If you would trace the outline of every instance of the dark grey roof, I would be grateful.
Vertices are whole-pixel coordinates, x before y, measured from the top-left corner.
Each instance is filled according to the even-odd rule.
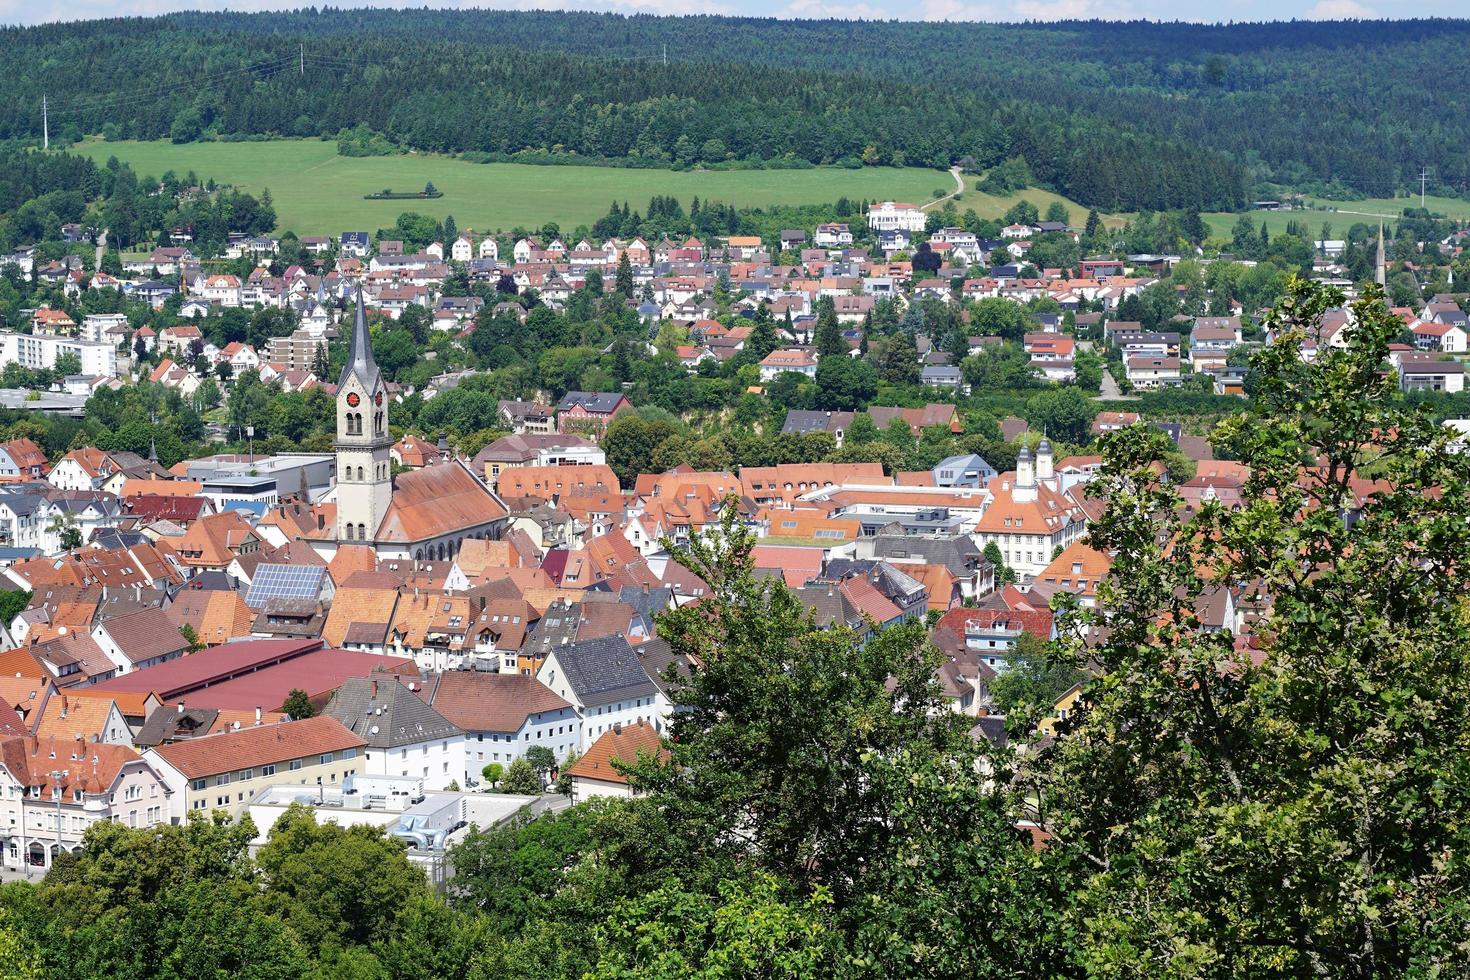
[[[857,559],[833,558],[827,564],[823,577],[827,581],[839,581],[853,577],[865,577],[886,597],[903,608],[922,598],[927,598],[927,587],[898,567],[880,559]]]
[[[606,393],[575,391],[568,391],[557,407],[559,411],[565,411],[576,405],[581,405],[586,411],[605,414],[611,412],[616,408],[623,398],[622,393]]]
[[[323,712],[366,740],[370,748],[384,749],[411,745],[434,739],[460,735],[461,731],[390,674],[381,677],[349,678],[335,693]]]
[[[174,706],[162,705],[149,714],[133,740],[135,746],[141,749],[154,747],[180,739],[202,736],[208,733],[219,713],[219,709],[211,708],[183,707],[181,711]]]
[[[347,359],[338,383],[339,390],[351,377],[356,376],[363,389],[370,396],[376,389],[379,379],[379,373],[373,357],[370,338],[366,321],[362,287],[359,281],[356,291],[356,310]]]
[[[662,694],[669,695],[678,682],[670,683],[669,674],[683,679],[688,676],[690,667],[687,659],[674,653],[671,646],[664,640],[654,639],[646,642],[635,649],[646,674]]]
[[[11,509],[16,515],[21,516],[33,514],[46,503],[44,497],[15,493],[0,495],[0,502]]]
[[[851,422],[854,413],[807,410],[789,410],[781,430],[783,434],[788,433],[803,434],[815,432],[831,432],[844,426],[844,416],[847,424]]]
[[[626,699],[654,695],[656,687],[645,672],[638,656],[622,636],[614,635],[560,646],[553,651],[567,681],[582,706],[599,706]]]
[[[971,738],[977,741],[983,737],[997,747],[1004,747],[1008,741],[1008,736],[1006,732],[1004,716],[989,715],[976,718],[976,723],[970,731]]]
[[[966,577],[977,568],[985,564],[982,553],[969,535],[939,536],[916,536],[879,534],[872,539],[874,557],[902,560],[922,559],[924,563],[944,565],[949,571],[959,577]]]
[[[818,584],[801,587],[792,591],[813,614],[815,623],[822,628],[845,626],[862,632],[864,628],[863,617],[833,584]]]
[[[669,588],[653,588],[626,586],[619,591],[619,602],[632,607],[651,622],[654,615],[669,610],[673,601],[673,591]]]

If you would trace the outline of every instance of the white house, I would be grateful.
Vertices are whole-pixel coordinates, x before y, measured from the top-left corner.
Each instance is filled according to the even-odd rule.
[[[60,356],[71,354],[76,356],[80,364],[80,374],[112,378],[118,375],[116,346],[109,342],[97,342],[62,336],[20,334],[0,330],[0,368],[12,362],[31,369],[55,369]]]
[[[853,244],[853,235],[848,225],[844,223],[828,223],[816,226],[813,241],[819,247],[839,247]]]
[[[660,693],[643,668],[639,657],[622,636],[613,636],[560,645],[549,652],[537,673],[537,679],[573,706],[582,722],[579,749],[583,752],[599,737],[619,725],[630,726],[642,720],[661,727],[663,719],[656,701]]]
[[[206,302],[228,308],[241,306],[241,283],[238,277],[228,274],[218,274],[205,277],[201,285],[200,294]]]
[[[480,241],[478,248],[478,257],[482,259],[487,259],[493,261],[498,261],[499,257],[499,253],[498,244],[494,238],[488,236]]]
[[[811,352],[798,348],[774,350],[758,364],[761,381],[770,381],[784,373],[797,373],[812,378],[816,377],[817,359]]]
[[[1467,331],[1463,326],[1453,323],[1419,322],[1412,329],[1415,346],[1422,350],[1438,351],[1445,353],[1467,353]]]
[[[1129,383],[1138,388],[1158,387],[1178,382],[1180,375],[1180,360],[1176,357],[1145,357],[1128,357],[1126,364],[1126,375]]]
[[[867,216],[869,227],[876,231],[895,230],[906,230],[912,232],[922,232],[926,226],[926,217],[923,211],[914,204],[888,201],[871,205]]]
[[[115,666],[119,675],[177,659],[189,652],[190,644],[179,632],[178,628],[159,607],[148,607],[137,611],[98,622],[91,631],[92,639]]]
[[[651,725],[641,721],[629,726],[616,726],[602,735],[576,763],[567,770],[571,785],[571,798],[574,804],[596,796],[630,798],[638,795],[618,766],[635,764],[642,758],[667,758],[668,753],[661,744],[659,735]]]
[[[402,682],[395,675],[384,673],[365,678],[349,678],[333,695],[323,712],[366,741],[360,772],[370,775],[423,778],[426,790],[443,790],[452,783],[462,787],[465,782],[464,732],[419,697],[417,678]]]
[[[424,677],[425,692],[434,710],[464,731],[464,762],[469,786],[483,779],[482,771],[488,765],[497,763],[506,768],[534,745],[548,748],[559,762],[580,749],[582,723],[574,706],[531,675],[477,671],[451,671]]]

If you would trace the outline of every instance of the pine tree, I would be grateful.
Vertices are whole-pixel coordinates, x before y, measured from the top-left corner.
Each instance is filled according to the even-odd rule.
[[[1084,233],[1087,238],[1094,239],[1099,235],[1102,230],[1102,224],[1099,214],[1096,209],[1089,210],[1085,226]]]
[[[453,243],[458,238],[457,225],[452,215],[447,215],[444,221],[444,236],[443,240],[447,250]]]
[[[817,322],[814,335],[814,343],[819,356],[845,356],[849,354],[849,348],[836,315],[834,301],[829,297],[823,297],[817,304]]]
[[[746,345],[758,360],[763,359],[778,347],[780,342],[775,330],[774,321],[768,306],[762,304],[756,311],[753,330],[747,340]]]
[[[619,257],[615,281],[615,293],[625,298],[632,298],[634,290],[634,283],[630,260],[625,249]]]

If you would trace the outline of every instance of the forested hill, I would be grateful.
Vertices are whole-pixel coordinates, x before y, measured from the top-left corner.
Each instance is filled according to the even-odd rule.
[[[1470,21],[1209,26],[1099,22],[1017,25],[775,20],[710,17],[669,18],[556,12],[315,10],[282,14],[188,14],[2,30],[11,96],[0,109],[0,138],[38,136],[41,93],[53,100],[53,134],[97,133],[144,138],[268,134],[319,135],[364,123],[405,145],[436,151],[510,153],[532,150],[688,164],[725,158],[945,166],[970,157],[982,168],[1019,154],[1039,179],[1086,203],[1108,209],[1237,207],[1263,180],[1326,193],[1382,195],[1407,186],[1428,165],[1432,190],[1461,193],[1467,179],[1470,103],[1464,74],[1426,69],[1456,62],[1470,34]]]

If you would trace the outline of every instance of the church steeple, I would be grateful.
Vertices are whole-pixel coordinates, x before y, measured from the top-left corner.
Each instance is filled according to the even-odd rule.
[[[1386,285],[1386,260],[1383,223],[1380,223],[1378,234],[1375,268],[1375,282],[1381,286]]]
[[[339,389],[345,386],[349,378],[356,376],[364,391],[370,393],[376,389],[380,377],[372,352],[370,336],[365,315],[365,307],[362,286],[359,281],[356,288],[354,325],[350,340],[347,361],[338,382]]]
[[[391,503],[392,489],[390,454],[392,438],[389,432],[386,387],[373,357],[360,282],[356,292],[356,310],[347,360],[338,383],[336,450],[337,463],[336,488],[338,540],[348,542],[372,542]]]

